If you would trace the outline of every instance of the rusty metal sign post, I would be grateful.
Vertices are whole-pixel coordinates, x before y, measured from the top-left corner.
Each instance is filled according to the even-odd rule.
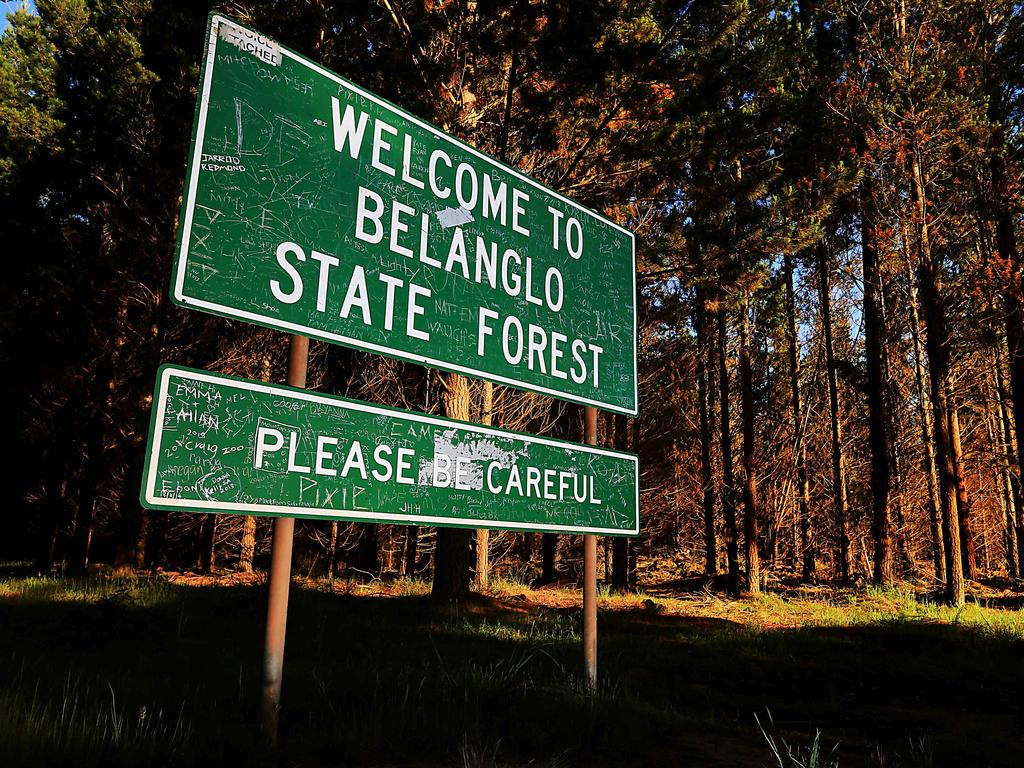
[[[268,582],[268,600],[261,694],[261,724],[264,737],[272,744],[276,743],[278,717],[280,705],[287,617],[295,523],[295,519],[290,517],[280,517],[275,520],[273,533],[271,566]],[[309,341],[308,337],[292,335],[290,339],[287,385],[298,388],[306,388]]]
[[[596,692],[597,678],[597,545],[596,536],[592,534],[584,534],[583,594],[582,601],[583,625],[583,644],[585,675],[585,685],[588,692],[592,694]],[[597,445],[597,408],[588,406],[584,412],[584,444]],[[637,480],[639,486],[639,476]]]

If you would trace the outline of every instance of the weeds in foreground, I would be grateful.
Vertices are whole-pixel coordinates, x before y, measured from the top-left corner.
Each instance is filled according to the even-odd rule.
[[[910,738],[908,748],[905,760],[900,753],[892,753],[879,746],[875,749],[874,760],[879,768],[934,768],[935,762],[934,750],[931,739],[926,736],[916,738]]]
[[[19,673],[19,680],[7,690],[0,691],[0,741],[5,753],[5,766],[61,764],[74,756],[78,765],[105,765],[130,763],[142,765],[175,762],[190,746],[191,728],[182,711],[168,715],[161,711],[141,706],[136,709],[119,704],[114,687],[108,682],[109,697],[92,696],[87,688],[69,674],[59,699],[47,703],[41,696],[37,685],[28,687]]]
[[[491,746],[473,743],[468,736],[464,734],[459,752],[462,768],[497,768],[497,757],[500,746],[500,739]]]
[[[817,728],[810,743],[806,745],[791,744],[770,734],[755,713],[755,720],[763,737],[767,741],[772,758],[774,768],[839,768],[840,764],[837,755],[839,744],[835,744],[827,754],[823,751],[821,730]],[[879,768],[934,768],[935,762],[934,750],[931,739],[926,735],[916,738],[910,738],[906,752],[887,749],[878,744],[868,759],[870,765]],[[767,716],[769,728],[775,726],[769,711]]]
[[[820,730],[816,730],[810,745],[796,745],[787,743],[784,739],[777,739],[766,730],[759,717],[755,714],[755,719],[762,734],[768,744],[771,751],[775,767],[780,768],[839,768],[839,760],[834,756],[839,744],[834,745],[827,754],[823,752]],[[767,715],[769,727],[775,727],[769,711]]]

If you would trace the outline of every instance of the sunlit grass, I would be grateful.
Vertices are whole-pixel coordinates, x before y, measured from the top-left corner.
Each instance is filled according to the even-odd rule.
[[[116,601],[148,608],[170,603],[179,598],[182,589],[162,579],[149,576],[123,575],[95,575],[81,578],[38,577],[0,578],[0,600],[15,600],[31,602],[68,602],[80,604],[92,604],[107,601]]]
[[[446,622],[443,626],[447,632],[486,637],[523,643],[576,642],[580,639],[578,618],[562,613],[545,613],[520,623],[510,623],[488,620],[474,622],[466,618]]]
[[[527,581],[518,579],[511,576],[502,575],[491,579],[488,591],[492,594],[498,596],[510,596],[530,593],[535,591],[534,587]]]
[[[426,579],[403,576],[396,579],[389,584],[388,589],[389,593],[395,596],[406,597],[422,597],[429,596],[431,592],[431,582]]]
[[[1024,609],[988,608],[974,601],[959,608],[951,607],[927,595],[917,593],[908,584],[891,587],[867,589],[818,598],[790,597],[777,593],[765,593],[742,602],[729,604],[727,611],[735,618],[768,628],[783,625],[789,626],[828,627],[926,623],[948,624],[1003,637],[1024,639]],[[690,603],[686,607],[687,612],[701,612],[701,606]],[[666,600],[665,605],[670,608],[674,601]]]
[[[982,632],[1014,638],[1024,638],[1024,609],[990,608],[973,601],[960,608],[953,608],[925,594],[916,592],[911,585],[903,584],[882,588],[869,587],[865,590],[830,593],[815,597],[793,596],[777,592],[765,592],[753,597],[736,600],[723,595],[709,595],[703,599],[657,596],[641,590],[618,594],[601,585],[598,595],[600,608],[607,610],[639,610],[670,615],[688,615],[727,616],[733,620],[768,629],[784,626],[829,627],[900,623],[939,623],[956,625]],[[582,596],[579,588],[571,586],[536,588],[520,582],[498,579],[493,582],[489,592],[499,597],[525,597],[528,601],[543,604],[554,602],[563,606],[581,604]]]
[[[582,603],[582,587],[578,585],[549,585],[538,587],[530,583],[504,576],[492,580],[487,592],[492,595],[505,598],[526,597],[531,600],[542,603],[556,601],[561,604],[570,603]],[[644,607],[645,603],[649,601],[657,603],[660,599],[651,595],[642,589],[632,589],[624,593],[615,592],[607,583],[598,583],[598,604],[603,608],[624,610]]]

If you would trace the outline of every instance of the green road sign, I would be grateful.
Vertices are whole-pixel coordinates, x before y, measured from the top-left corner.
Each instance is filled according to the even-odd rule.
[[[382,407],[348,399],[165,365],[158,373],[141,499],[146,508],[445,526],[582,533],[635,535],[638,531],[638,463],[635,455]]]
[[[635,270],[634,239],[629,231],[265,37],[214,14],[210,19],[171,290],[172,300],[184,306],[625,413],[637,413]]]

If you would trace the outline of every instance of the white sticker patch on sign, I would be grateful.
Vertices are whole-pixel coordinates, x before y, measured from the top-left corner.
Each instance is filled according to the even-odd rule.
[[[244,51],[253,55],[271,65],[276,66],[281,64],[282,58],[279,46],[272,40],[237,26],[225,20],[220,23],[219,34],[220,38]]]
[[[472,213],[464,208],[460,207],[450,207],[436,212],[436,215],[442,228],[449,228],[453,226],[459,226],[474,221]]]

